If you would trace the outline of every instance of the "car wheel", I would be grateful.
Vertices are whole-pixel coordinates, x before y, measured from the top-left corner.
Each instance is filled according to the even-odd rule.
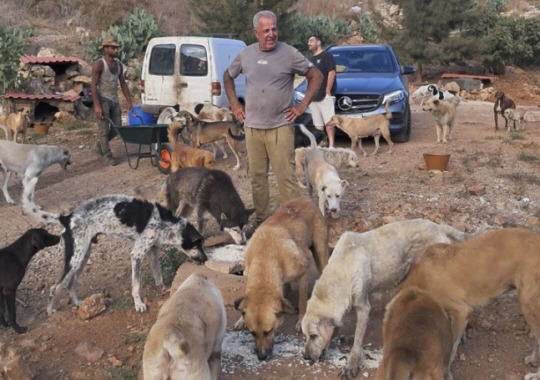
[[[406,126],[405,130],[398,134],[397,134],[393,137],[393,141],[397,143],[402,143],[407,142],[410,140],[411,130],[411,117],[410,108],[408,114],[407,112],[407,117]]]

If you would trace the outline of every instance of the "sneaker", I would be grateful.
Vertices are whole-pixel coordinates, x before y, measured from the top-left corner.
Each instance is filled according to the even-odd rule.
[[[91,146],[91,150],[99,156],[103,156],[103,154],[100,143],[98,141]]]
[[[105,156],[105,159],[107,163],[111,166],[115,166],[117,164],[115,160],[112,156],[113,155],[109,155]]]
[[[263,221],[259,219],[252,219],[248,224],[244,226],[242,231],[245,237],[246,241],[250,239],[258,227],[261,225]]]

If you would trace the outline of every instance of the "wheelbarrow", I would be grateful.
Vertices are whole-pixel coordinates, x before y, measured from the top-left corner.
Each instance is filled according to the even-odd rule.
[[[145,124],[126,126],[118,126],[112,120],[107,118],[107,120],[110,124],[117,132],[124,144],[129,165],[133,169],[138,169],[140,158],[150,158],[153,166],[157,166],[158,170],[165,174],[169,174],[170,170],[170,161],[172,148],[168,141],[167,133],[168,129],[168,124]],[[128,144],[134,145],[138,145],[138,150],[130,152],[128,149]]]

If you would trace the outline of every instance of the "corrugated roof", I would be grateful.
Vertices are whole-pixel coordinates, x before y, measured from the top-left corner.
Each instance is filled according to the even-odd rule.
[[[79,58],[71,56],[69,57],[59,56],[61,57],[40,57],[27,55],[23,55],[20,59],[22,63],[33,64],[40,64],[63,63],[77,63],[81,60]]]
[[[79,99],[81,97],[78,95],[52,94],[34,94],[20,93],[16,93],[10,92],[12,93],[6,93],[0,96],[6,98],[16,99],[39,100],[45,99],[54,100],[59,100],[73,102]]]

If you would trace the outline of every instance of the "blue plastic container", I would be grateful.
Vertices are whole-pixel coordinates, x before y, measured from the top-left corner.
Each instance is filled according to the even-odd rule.
[[[142,111],[140,105],[134,105],[133,108],[137,116],[134,116],[132,110],[128,111],[128,117],[129,125],[155,124],[156,119],[155,118],[153,114]]]

